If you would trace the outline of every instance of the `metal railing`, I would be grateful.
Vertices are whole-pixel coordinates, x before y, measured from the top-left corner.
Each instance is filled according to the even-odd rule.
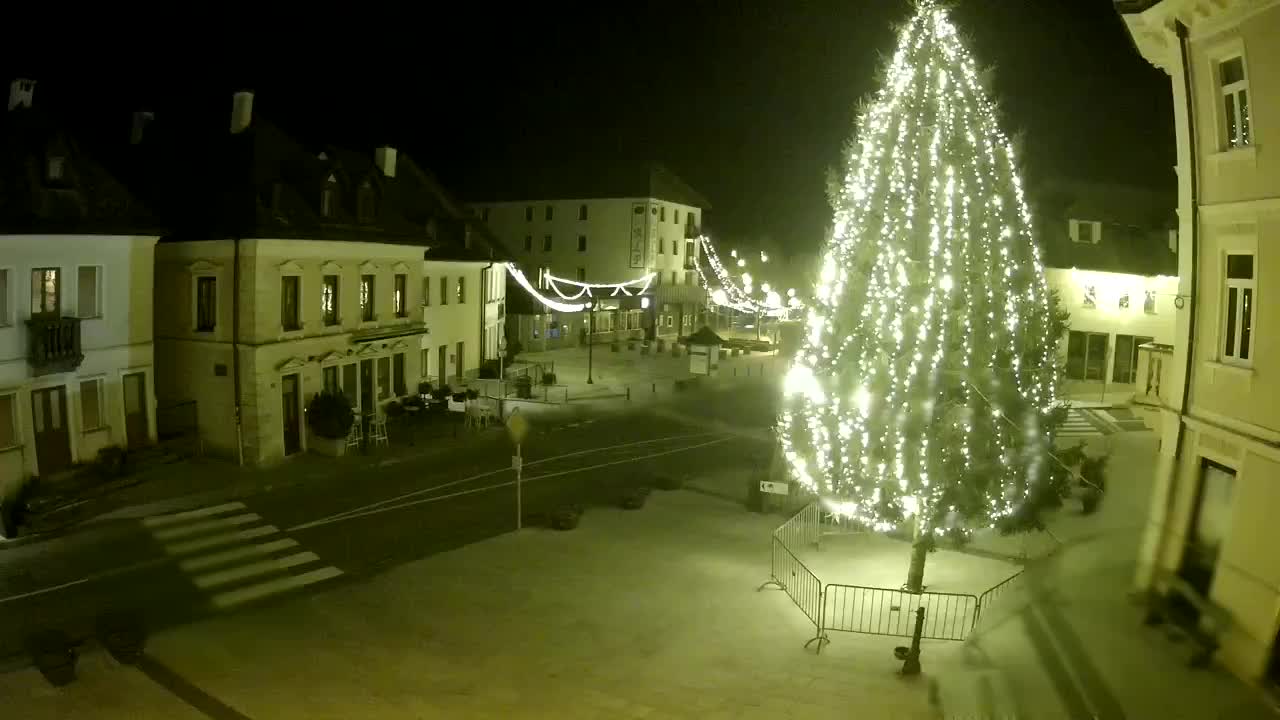
[[[781,541],[783,545],[789,548],[798,548],[808,545],[813,545],[816,549],[820,543],[820,527],[821,515],[820,508],[817,502],[811,502],[773,531],[773,536]]]
[[[912,637],[917,608],[925,607],[925,620],[922,639],[963,641],[968,637],[978,614],[978,600],[974,595],[930,592],[914,593],[898,590],[828,583],[823,590],[823,614],[821,628],[824,632],[828,630],[868,634]]]
[[[1024,571],[1020,571],[985,591],[978,597],[977,614],[973,623],[973,629],[977,630],[979,624],[982,620],[985,613],[989,613],[990,610],[1003,595],[1021,585]]]
[[[784,591],[796,606],[815,624],[815,636],[805,643],[805,648],[817,641],[820,650],[822,642],[827,641],[823,628],[823,592],[821,582],[813,572],[789,550],[775,533],[771,543],[771,578],[758,589],[773,585]]]

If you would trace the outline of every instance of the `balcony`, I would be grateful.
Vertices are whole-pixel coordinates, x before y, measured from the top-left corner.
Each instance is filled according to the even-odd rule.
[[[684,235],[685,239],[695,239],[701,236],[702,232],[699,226],[691,224],[686,224]]]
[[[27,321],[28,333],[28,361],[35,376],[73,371],[79,367],[84,357],[81,348],[81,334],[80,319],[73,317],[35,316]]]

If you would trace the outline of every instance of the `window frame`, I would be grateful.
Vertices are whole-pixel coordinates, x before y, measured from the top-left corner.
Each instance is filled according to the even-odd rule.
[[[403,352],[393,353],[391,361],[392,371],[391,385],[393,397],[403,397],[408,394],[407,381],[406,354]]]
[[[449,304],[448,300],[449,290],[448,275],[441,275],[440,282],[440,306],[446,306]]]
[[[456,293],[456,301],[459,306],[466,303],[466,279],[465,275],[457,276],[455,291]]]
[[[544,222],[554,221],[554,206],[549,204],[544,207]]]
[[[407,273],[395,273],[393,277],[393,289],[392,293],[393,303],[393,311],[396,318],[404,318],[408,317],[408,308],[407,285],[408,276]]]
[[[577,252],[587,252],[587,236],[584,234],[579,234],[577,240]]]
[[[14,432],[10,442],[6,444],[4,438],[0,438],[0,452],[23,448],[22,430],[19,424],[19,415],[18,411],[19,403],[19,393],[17,389],[10,390],[0,390],[0,399],[10,398],[9,408],[10,426]]]
[[[1254,99],[1251,91],[1248,68],[1243,47],[1237,45],[1210,55],[1211,68],[1214,86],[1217,90],[1217,103],[1216,114],[1220,122],[1219,143],[1222,152],[1248,148],[1254,146],[1254,136],[1255,124],[1250,118],[1255,107],[1249,103]],[[1229,84],[1223,82],[1223,65],[1238,59],[1240,63],[1241,78]],[[1241,137],[1239,141],[1234,141],[1231,132],[1232,120],[1240,131]],[[1227,98],[1232,99],[1233,113],[1228,113]],[[1241,110],[1241,98],[1243,94],[1245,110]]]
[[[376,358],[374,364],[374,385],[375,401],[381,401],[386,400],[393,397],[391,389],[391,358],[388,354]]]
[[[553,236],[550,234],[545,234],[543,237],[543,252],[551,252],[553,247]]]
[[[589,218],[589,213],[588,206],[585,202],[579,205],[578,220],[581,221],[587,221]]]
[[[1222,263],[1220,277],[1222,283],[1220,319],[1221,331],[1218,339],[1219,355],[1223,363],[1244,367],[1253,367],[1257,346],[1256,332],[1260,325],[1257,312],[1258,302],[1258,259],[1256,251],[1224,249],[1222,253]],[[1250,278],[1229,278],[1229,259],[1233,256],[1247,256],[1251,258]],[[1233,289],[1238,290],[1242,301],[1236,304],[1234,323],[1229,298]],[[1247,311],[1249,320],[1246,333],[1245,316]],[[1249,300],[1245,303],[1246,290]]]
[[[422,279],[422,307],[430,307],[431,275],[424,275]]]
[[[60,316],[62,311],[61,304],[62,291],[64,287],[63,278],[60,266],[43,266],[39,267],[32,267],[28,275],[29,280],[31,284],[29,300],[34,300],[36,291],[35,276],[37,272],[43,273],[51,270],[54,274],[56,290],[55,291],[54,306],[52,310],[45,309],[44,301],[46,298],[43,289],[40,293],[41,303],[38,313],[33,302],[30,311],[30,317],[47,316]],[[42,274],[40,283],[42,286],[45,281]]]
[[[302,293],[302,278],[300,273],[283,272],[280,277],[280,308],[281,312],[280,325],[283,332],[296,332],[303,330],[303,316],[301,304]],[[291,280],[294,282],[293,319],[295,325],[291,326],[286,322],[286,297],[285,291],[287,282]]]
[[[217,331],[218,319],[218,278],[216,274],[211,272],[195,274],[192,279],[193,287],[193,332],[211,334]],[[208,280],[212,282],[213,290],[211,314],[213,323],[207,327],[201,326],[201,315],[200,308],[201,294],[200,289],[202,280]]]
[[[105,273],[105,266],[95,264],[91,265],[76,265],[77,280],[76,297],[77,301],[76,314],[79,319],[100,319],[104,317],[104,299],[105,295],[103,286]],[[87,269],[92,269],[94,277],[94,313],[86,315],[81,302],[83,295],[82,286],[82,272]]]
[[[1099,245],[1102,238],[1102,221],[1097,221],[1072,218],[1069,221],[1069,226],[1068,231],[1070,240],[1074,243]],[[1090,232],[1090,240],[1085,240],[1080,239],[1080,227],[1088,225]]]
[[[524,240],[524,252],[533,252],[533,235],[525,235]]]
[[[525,207],[525,222],[533,222],[534,208],[531,204]]]
[[[378,318],[376,306],[376,300],[377,280],[376,273],[361,273],[359,281],[358,302],[360,313],[360,321],[365,323],[376,322]],[[369,287],[366,293],[366,281]]]
[[[77,389],[80,414],[80,432],[84,434],[108,429],[110,424],[106,407],[105,376],[99,375],[98,376],[82,377],[78,378],[79,384]],[[86,424],[85,405],[84,401],[85,393],[84,386],[89,383],[94,384],[97,401],[97,408],[98,416],[96,425],[90,426]]]
[[[340,326],[342,321],[341,314],[341,276],[337,274],[322,274],[321,281],[321,321],[323,326],[328,327]],[[327,308],[326,306],[326,295],[331,285],[330,280],[332,280],[332,297]]]
[[[16,276],[15,268],[11,266],[2,266],[0,270],[0,278],[3,282],[0,286],[0,328],[14,325],[13,316],[14,294],[13,296],[14,280]]]

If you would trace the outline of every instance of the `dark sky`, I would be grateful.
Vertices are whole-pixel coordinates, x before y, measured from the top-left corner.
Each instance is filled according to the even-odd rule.
[[[768,234],[797,249],[815,249],[828,214],[823,187],[824,168],[838,161],[841,144],[851,135],[856,102],[876,88],[882,61],[910,7],[905,0],[688,1],[681,3],[525,4],[517,11],[486,4],[485,14],[446,18],[352,17],[348,27],[331,18],[318,27],[259,28],[230,39],[215,32],[213,44],[177,35],[118,42],[123,50],[100,55],[101,63],[35,64],[20,71],[38,79],[37,97],[65,108],[100,135],[127,138],[129,111],[144,104],[161,113],[181,110],[227,114],[234,85],[249,86],[257,92],[256,109],[302,140],[366,147],[386,142],[404,148],[464,195],[475,195],[489,179],[537,163],[663,161],[712,200],[709,224],[720,234]],[[981,64],[996,66],[996,89],[1007,129],[1023,132],[1030,178],[1057,176],[1173,186],[1173,139],[1168,79],[1138,56],[1109,0],[956,0],[955,17]]]

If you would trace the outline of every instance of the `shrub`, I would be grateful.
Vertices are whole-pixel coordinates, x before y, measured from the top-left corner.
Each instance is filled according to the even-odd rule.
[[[584,510],[580,505],[567,505],[556,509],[551,515],[551,523],[552,527],[558,530],[570,530],[577,527],[581,516]]]
[[[432,395],[432,383],[423,381],[418,383],[417,389],[419,395]]]
[[[119,446],[112,445],[99,449],[96,461],[96,470],[99,476],[105,479],[115,479],[128,473],[128,456],[126,450]]]
[[[557,377],[554,372],[545,372],[542,376],[542,384],[547,385],[552,385],[556,384]]]
[[[322,438],[339,439],[347,437],[355,418],[349,401],[345,395],[338,392],[326,391],[315,395],[307,408],[307,422],[312,431]]]
[[[468,388],[466,391],[466,398],[470,400],[474,400],[479,398],[479,390],[472,388]]]
[[[385,406],[385,412],[387,416],[393,418],[402,416],[404,413],[403,405],[398,401],[393,400]]]
[[[621,504],[622,508],[632,510],[641,508],[645,503],[650,493],[649,488],[643,487],[626,490],[621,499]]]
[[[449,385],[445,384],[440,387],[433,390],[432,393],[432,397],[439,402],[443,401],[451,396],[452,392]]]

